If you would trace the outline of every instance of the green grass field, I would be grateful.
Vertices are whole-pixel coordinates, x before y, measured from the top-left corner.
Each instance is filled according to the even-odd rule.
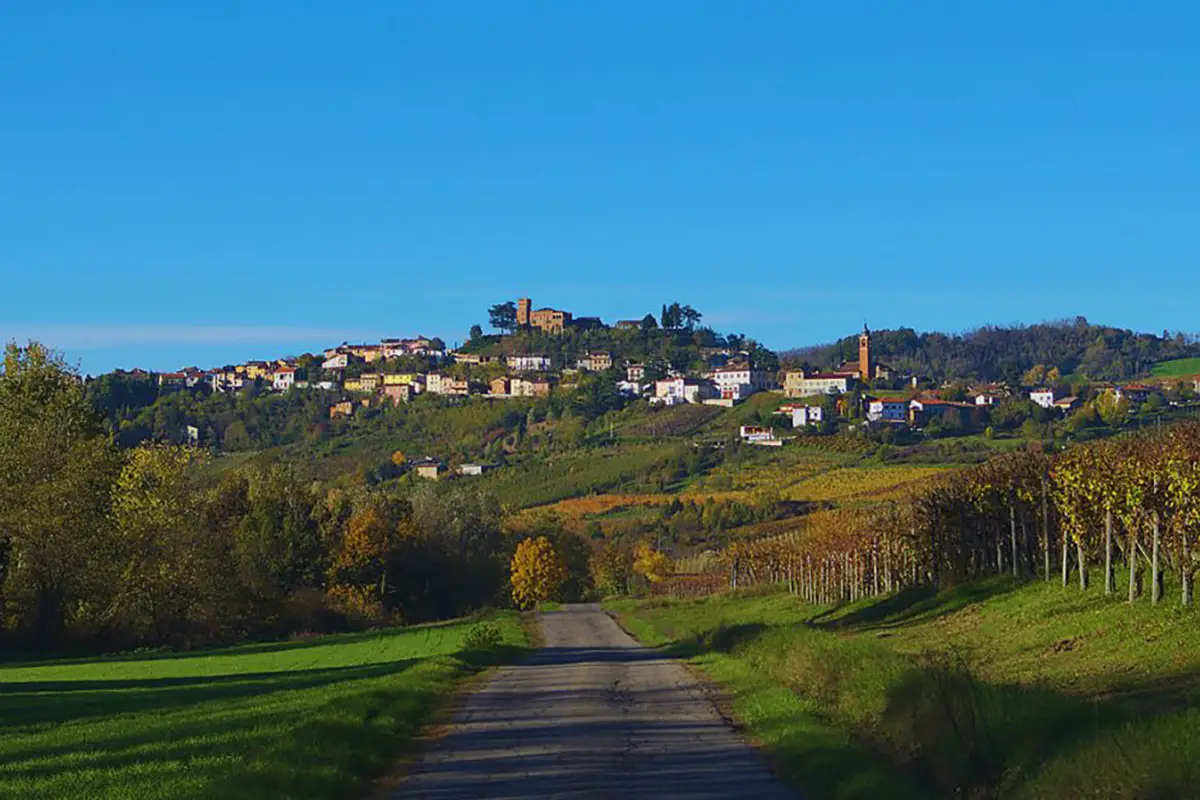
[[[1200,358],[1185,358],[1157,363],[1152,369],[1152,375],[1156,377],[1179,377],[1200,375]]]
[[[831,609],[807,607],[782,592],[690,601],[621,601],[613,605],[633,632],[646,642],[666,646],[691,660],[732,691],[734,710],[787,779],[814,797],[978,796],[1027,798],[1191,796],[1200,781],[1200,633],[1195,612],[1141,602],[1131,607],[1094,589],[1084,593],[1041,582],[1022,586],[1001,578],[934,594],[915,592]]]
[[[0,667],[0,798],[336,798],[368,794],[371,782],[416,748],[415,736],[460,680],[487,664],[518,653],[527,643],[517,615],[506,613],[495,618],[503,644],[487,651],[467,651],[466,638],[475,623],[468,620],[378,632],[315,638],[304,642],[252,645],[203,652],[6,664]]]

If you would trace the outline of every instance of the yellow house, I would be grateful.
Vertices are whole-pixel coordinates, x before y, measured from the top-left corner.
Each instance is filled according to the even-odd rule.
[[[383,385],[387,386],[408,385],[416,382],[418,375],[409,373],[403,373],[401,374],[387,374],[383,375]]]
[[[361,381],[354,379],[344,381],[343,388],[347,391],[353,391],[355,392],[364,391]]]
[[[364,374],[360,376],[359,383],[363,391],[375,391],[379,386],[383,384],[383,376],[378,374]]]

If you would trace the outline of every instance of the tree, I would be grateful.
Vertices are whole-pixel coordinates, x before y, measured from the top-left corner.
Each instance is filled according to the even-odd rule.
[[[1125,397],[1118,397],[1114,391],[1106,390],[1095,401],[1095,408],[1101,419],[1107,424],[1115,427],[1124,424],[1128,419],[1130,408],[1129,400]]]
[[[469,333],[469,338],[472,340],[477,340],[483,337],[483,331],[481,325],[475,324],[471,326]]]
[[[6,346],[0,382],[0,566],[5,612],[9,622],[39,647],[51,646],[96,592],[104,590],[110,572],[104,568],[111,543],[109,511],[111,483],[121,464],[116,450],[100,432],[99,419],[86,398],[77,373],[66,364],[61,355],[35,342],[22,349],[14,344]]]
[[[516,304],[509,300],[508,302],[497,304],[490,307],[489,312],[489,324],[495,329],[507,333],[511,333],[515,331],[517,327],[516,312]]]
[[[640,329],[644,332],[649,332],[658,328],[658,324],[655,318],[652,314],[646,314],[642,319],[640,323]]]
[[[642,541],[635,546],[633,554],[634,559],[632,568],[634,573],[643,577],[651,583],[657,583],[668,578],[673,574],[674,568],[670,558],[664,553],[654,548],[649,543]]]
[[[518,544],[511,563],[512,600],[520,608],[531,608],[538,603],[554,599],[566,578],[566,568],[547,537],[541,536],[531,539],[525,539]]]

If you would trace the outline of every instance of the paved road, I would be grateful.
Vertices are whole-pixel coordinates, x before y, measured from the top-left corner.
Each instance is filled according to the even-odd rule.
[[[415,767],[393,796],[396,800],[470,798],[723,798],[790,798],[794,796],[772,778],[755,753],[723,720],[686,668],[638,644],[594,605],[579,605],[540,615],[546,646],[522,665],[502,668],[467,700],[448,733]]]

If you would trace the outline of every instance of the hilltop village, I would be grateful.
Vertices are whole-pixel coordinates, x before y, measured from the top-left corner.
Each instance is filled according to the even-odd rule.
[[[545,398],[578,390],[584,381],[627,402],[641,401],[660,408],[688,405],[734,407],[763,392],[778,398],[765,413],[737,430],[742,441],[777,447],[796,434],[826,434],[855,425],[888,441],[906,441],[916,434],[952,435],[990,430],[992,425],[1039,427],[1078,417],[1080,426],[1102,414],[1109,418],[1192,399],[1200,379],[1175,382],[1092,383],[1085,387],[1062,380],[1055,368],[1030,368],[1019,386],[1008,382],[932,381],[915,374],[903,374],[877,357],[873,334],[865,325],[857,338],[857,357],[820,368],[806,363],[781,363],[777,354],[740,335],[720,335],[701,325],[702,315],[688,305],[664,304],[660,314],[606,324],[602,319],[548,307],[535,307],[529,296],[490,307],[489,324],[497,333],[487,334],[476,324],[467,342],[451,349],[440,339],[423,336],[334,345],[320,353],[204,369],[193,367],[155,375],[138,369],[123,376],[156,382],[159,394],[175,391],[258,394],[321,391],[329,420],[350,419],[371,409],[406,404],[423,395],[502,402],[515,398]],[[199,444],[200,432],[186,425],[184,439]]]

